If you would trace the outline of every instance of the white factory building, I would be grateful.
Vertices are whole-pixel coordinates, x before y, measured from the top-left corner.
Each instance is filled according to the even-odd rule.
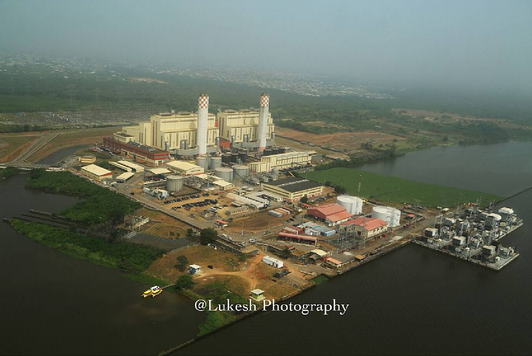
[[[137,125],[123,127],[121,132],[116,133],[115,136],[130,141],[183,155],[204,155],[217,151],[219,140],[223,140],[234,145],[248,148],[255,147],[262,151],[268,146],[272,145],[275,136],[273,120],[269,112],[269,95],[264,93],[260,97],[259,110],[227,110],[217,115],[208,112],[209,96],[205,94],[201,94],[198,99],[198,112],[178,112],[162,113],[152,116],[148,122],[142,122]]]
[[[179,174],[183,176],[186,176],[202,174],[204,173],[204,168],[194,164],[184,161],[171,161],[166,164],[166,167],[174,172]]]
[[[262,156],[260,162],[253,162],[248,165],[251,172],[268,172],[275,168],[280,170],[285,169],[305,166],[311,163],[312,159],[312,156],[317,153],[314,151],[305,151],[301,152],[290,152],[278,154],[276,155]]]
[[[190,112],[162,113],[152,116],[149,122],[143,122],[136,126],[123,127],[122,132],[124,134],[131,135],[133,141],[149,146],[153,146],[162,150],[189,149],[197,150],[199,154],[207,154],[207,147],[215,147],[219,136],[219,132],[215,115],[208,113],[208,109],[209,97],[205,94],[201,94],[198,100],[198,112],[194,113]]]
[[[233,110],[227,110],[218,114],[219,130],[220,136],[226,140],[231,142],[234,144],[253,142],[258,141],[259,116],[259,111],[255,110],[243,110],[239,111]],[[266,139],[272,139],[274,134],[274,124],[270,113],[267,120],[267,128]]]
[[[105,178],[112,178],[113,174],[112,172],[102,167],[98,166],[94,164],[90,164],[81,168],[81,173],[86,176],[92,179],[100,181],[101,180]]]

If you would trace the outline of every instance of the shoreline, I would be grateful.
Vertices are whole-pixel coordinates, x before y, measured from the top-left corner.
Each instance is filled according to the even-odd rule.
[[[395,243],[362,261],[353,263],[349,266],[334,274],[329,275],[325,275],[328,280],[335,278],[353,270],[386,255],[412,243],[412,238],[406,238]],[[253,316],[258,316],[258,313],[262,313],[264,312],[260,309],[247,314],[208,333],[196,337],[180,344],[173,348],[162,351],[157,356],[166,356],[185,348],[207,337],[225,329]],[[313,282],[305,287],[281,299],[280,302],[285,302],[317,286],[316,282]],[[271,313],[269,311],[265,313]],[[316,276],[315,278],[320,276]]]

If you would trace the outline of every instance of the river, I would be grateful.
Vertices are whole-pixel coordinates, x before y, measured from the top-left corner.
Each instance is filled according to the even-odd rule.
[[[458,354],[528,354],[532,349],[532,283],[532,190],[507,200],[504,204],[513,207],[525,222],[524,226],[502,240],[503,245],[516,245],[521,256],[501,271],[497,272],[413,245],[408,246],[323,284],[290,300],[295,303],[328,303],[334,298],[341,303],[350,303],[346,316],[313,314],[306,316],[295,313],[264,313],[225,329],[181,350],[176,354],[191,355],[214,354],[220,355],[251,354]],[[393,160],[363,165],[360,169],[433,183],[485,191],[496,194],[510,195],[532,186],[532,143],[509,142],[495,145],[477,146],[454,146],[414,152]]]
[[[47,164],[51,165],[55,164],[83,148],[90,147],[87,145],[78,145],[74,146],[71,146],[60,149],[41,159],[38,163],[43,164]]]
[[[17,233],[6,223],[0,221],[0,279],[3,291],[0,295],[0,313],[2,320],[0,327],[0,354],[48,354],[52,355],[97,354],[155,354],[194,337],[198,332],[198,327],[205,319],[205,315],[196,312],[190,299],[174,293],[164,293],[156,298],[144,300],[140,296],[147,286],[121,276],[118,270],[97,266],[87,261],[70,257],[31,240]],[[78,198],[49,194],[24,188],[26,175],[17,175],[0,182],[0,217],[13,217],[32,208],[47,211],[59,211],[75,203]]]

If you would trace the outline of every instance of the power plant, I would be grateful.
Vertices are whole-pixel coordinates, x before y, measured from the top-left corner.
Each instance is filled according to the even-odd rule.
[[[259,101],[260,110],[226,110],[215,115],[208,112],[209,104],[209,96],[202,92],[198,98],[198,109],[197,113],[183,111],[157,114],[152,116],[149,122],[142,122],[135,126],[122,127],[122,131],[114,134],[115,140],[123,141],[126,136],[128,141],[170,152],[172,156],[179,157],[206,156],[223,150],[242,149],[245,157],[249,151],[263,152],[268,147],[274,145],[275,127],[273,120],[269,112],[269,95],[263,92]]]

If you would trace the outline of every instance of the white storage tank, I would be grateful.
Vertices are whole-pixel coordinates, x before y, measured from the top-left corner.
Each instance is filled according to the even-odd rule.
[[[396,227],[400,225],[401,212],[397,209],[387,206],[374,206],[372,212],[372,217],[380,219],[385,221],[391,227]]]
[[[176,175],[169,175],[167,178],[166,187],[167,191],[172,192],[177,192],[182,190],[183,186],[183,180],[182,176]]]
[[[231,182],[233,179],[233,170],[230,168],[220,167],[216,169],[215,170],[214,174],[218,177],[228,182]]]
[[[210,165],[209,163],[210,170],[215,170],[216,168],[220,168],[222,165],[222,158],[219,156],[215,156],[210,158]]]
[[[360,198],[353,196],[345,195],[341,195],[337,197],[337,203],[344,207],[349,213],[356,215],[358,215],[362,213],[363,200]]]
[[[201,167],[205,169],[203,170],[208,170],[208,161],[206,156],[198,156],[196,159],[196,165],[200,166]]]
[[[235,165],[234,167],[233,165],[234,174],[234,178],[238,178],[243,179],[249,175],[249,167],[244,165]]]

